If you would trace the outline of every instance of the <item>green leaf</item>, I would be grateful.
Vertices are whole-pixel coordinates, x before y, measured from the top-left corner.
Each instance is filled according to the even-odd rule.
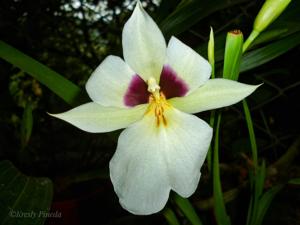
[[[160,25],[162,31],[167,38],[172,35],[176,35],[188,29],[195,24],[206,17],[222,9],[229,8],[237,4],[248,1],[249,0],[226,0],[228,1],[220,0],[213,0],[215,1],[207,0],[193,0],[189,1],[184,1],[177,7],[175,11],[170,14]]]
[[[193,225],[201,225],[203,224],[197,214],[194,208],[191,203],[190,203],[188,199],[183,198],[177,194],[175,192],[174,196],[174,200],[176,204],[180,209],[182,212],[191,223]]]
[[[166,208],[165,210],[164,208],[163,214],[167,221],[169,225],[180,225],[180,224],[175,214],[171,208]]]
[[[296,178],[289,180],[288,183],[291,184],[300,185],[300,178]]]
[[[255,190],[256,195],[260,198],[263,192],[264,188],[265,181],[266,175],[266,167],[265,162],[263,159],[262,164],[258,169],[256,177],[255,175],[256,185],[256,192]]]
[[[254,175],[252,179],[253,179],[254,183],[254,189],[252,189],[252,194],[251,198],[253,198],[253,205],[252,205],[250,221],[252,222],[251,224],[255,225],[256,223],[252,221],[255,221],[259,213],[260,199],[262,195],[264,188],[266,174],[266,170],[265,161],[263,161],[261,166],[257,167],[255,171],[253,171],[257,173],[252,175]]]
[[[219,134],[221,119],[221,113],[219,113],[217,119],[216,129],[215,134],[214,150],[213,159],[213,187],[214,205],[214,209],[217,222],[220,225],[230,225],[231,223],[230,218],[227,214],[224,201],[222,189],[221,184],[220,174],[219,161]]]
[[[288,34],[289,30],[288,29],[284,27],[285,28],[281,28],[275,29],[267,30],[259,35],[253,42],[251,45],[252,47],[260,44],[269,42],[273,40],[280,39],[288,35],[285,34]]]
[[[255,170],[258,166],[258,160],[257,147],[255,134],[252,119],[251,114],[246,100],[245,99],[241,102],[243,102],[243,105],[244,113],[246,121],[249,134],[249,136],[251,147],[252,159],[254,164],[254,168]]]
[[[295,47],[300,44],[300,32],[298,32],[285,38],[270,44],[266,46],[249,52],[245,54],[242,58],[241,69],[240,67],[241,72],[243,72],[257,67],[272,60],[273,59],[281,55]]]
[[[160,2],[159,6],[155,12],[155,20],[158,24],[159,23],[164,19],[165,19],[168,14],[169,16],[170,11],[172,11],[172,9],[176,8],[176,7],[180,2],[180,0],[161,0],[161,4]]]
[[[29,74],[43,84],[69,104],[75,106],[75,99],[80,95],[81,89],[70,81],[65,78],[61,75],[39,62],[34,59],[2,41],[0,41],[0,57],[12,64],[18,67],[25,72]]]
[[[30,104],[31,103],[27,103],[24,110],[22,119],[21,132],[21,143],[23,149],[28,143],[31,136],[33,124],[32,109],[32,108]]]
[[[46,218],[46,214],[49,210],[51,204],[53,192],[53,188],[51,180],[47,178],[37,178],[26,176],[19,172],[13,165],[10,161],[2,161],[0,164],[0,222],[1,225],[17,225],[21,224],[32,225],[43,225]]]
[[[265,193],[263,195],[259,201],[259,203],[256,218],[255,223],[254,221],[253,225],[261,225],[263,221],[265,215],[268,209],[269,208],[272,201],[276,195],[284,186],[285,185],[278,185],[273,187]]]

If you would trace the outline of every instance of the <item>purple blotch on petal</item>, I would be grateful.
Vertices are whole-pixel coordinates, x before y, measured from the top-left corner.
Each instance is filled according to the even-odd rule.
[[[181,78],[177,76],[176,72],[168,65],[164,65],[161,75],[160,79],[160,83],[159,85],[161,89],[160,89],[163,93],[167,99],[175,97],[181,97],[185,95],[188,91],[188,86]]]
[[[149,94],[150,94],[147,90],[147,85],[145,81],[139,76],[137,74],[133,76],[131,80],[128,88],[124,96],[123,100],[125,105],[131,107],[141,104],[147,103],[149,98]]]

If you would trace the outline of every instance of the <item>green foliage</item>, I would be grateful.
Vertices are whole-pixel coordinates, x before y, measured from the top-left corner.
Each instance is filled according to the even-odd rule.
[[[48,87],[52,91],[55,93],[65,101],[71,105],[75,104],[76,97],[80,94],[80,88],[59,74],[42,64],[2,41],[0,41],[0,57],[18,67],[25,72],[29,74]]]
[[[223,78],[234,80],[237,80],[240,72],[240,66],[242,53],[243,43],[243,35],[240,30],[235,30],[227,33],[225,51],[224,59]]]
[[[28,143],[32,132],[33,122],[32,110],[32,106],[29,104],[28,103],[25,107],[23,114],[22,120],[21,133],[21,148],[23,148],[24,149]]]
[[[0,161],[0,197],[1,201],[0,206],[0,223],[4,225],[15,225],[19,224],[38,225],[42,225],[47,217],[47,214],[49,211],[52,200],[53,189],[51,180],[47,178],[37,178],[26,176],[16,169],[10,161]]]
[[[183,198],[177,194],[174,194],[174,198],[173,199],[176,204],[181,211],[184,215],[189,221],[192,225],[201,225],[203,224],[200,219],[191,203],[190,203],[188,199],[184,198]]]
[[[220,225],[230,225],[231,223],[230,218],[227,213],[226,210],[223,195],[221,183],[220,173],[219,154],[219,141],[221,118],[221,113],[218,113],[217,117],[216,128],[214,138],[215,138],[214,142],[213,161],[213,186],[214,206],[214,210],[217,222]]]
[[[180,224],[175,214],[172,209],[168,208],[166,208],[165,210],[164,208],[163,214],[166,219],[168,223],[168,224],[173,225],[180,225]]]
[[[289,180],[289,182],[287,183],[291,184],[300,185],[300,178],[296,178]]]
[[[248,0],[234,0],[230,1],[218,0],[213,1],[207,0],[194,0],[190,1],[183,1],[177,6],[176,10],[171,13],[160,25],[163,32],[166,37],[170,37],[172,35],[176,35],[188,29],[199,21],[212,14],[220,10],[231,7],[237,4],[247,1]]]
[[[243,107],[246,121],[248,129],[250,142],[251,146],[252,155],[252,159],[254,164],[254,170],[258,165],[257,147],[256,141],[254,129],[252,119],[248,105],[246,100],[243,100]]]
[[[271,188],[267,191],[263,193],[266,176],[266,168],[264,160],[262,164],[256,169],[255,173],[250,173],[250,178],[252,190],[252,193],[249,208],[248,210],[247,225],[261,225],[263,221],[265,215],[272,201],[276,195],[284,186],[285,185],[277,185]]]
[[[243,56],[241,66],[241,72],[243,72],[257,67],[262,65],[283,54],[300,44],[300,32],[298,32],[285,38],[258,49],[251,51]]]

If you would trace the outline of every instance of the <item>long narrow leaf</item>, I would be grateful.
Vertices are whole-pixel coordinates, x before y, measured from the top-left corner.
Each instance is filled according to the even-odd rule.
[[[31,136],[33,126],[33,122],[32,107],[30,104],[31,103],[27,103],[24,109],[24,110],[22,118],[21,131],[21,145],[24,150],[25,147],[28,143]]]
[[[209,0],[193,0],[191,1],[187,1],[179,7],[164,20],[160,25],[161,28],[166,37],[170,37],[172,35],[176,35],[188,29],[199,21],[213,13],[223,9],[228,8],[240,3],[248,1],[249,0],[230,0],[232,1],[216,0],[213,1]]]
[[[176,204],[180,209],[185,216],[190,222],[193,225],[201,225],[203,224],[197,214],[194,208],[191,203],[190,203],[188,199],[183,198],[177,194],[174,194],[174,200]]]
[[[245,117],[248,129],[250,141],[252,154],[252,158],[254,166],[254,168],[257,168],[258,164],[257,147],[255,135],[253,125],[251,116],[249,108],[246,100],[243,100],[243,105]]]
[[[163,214],[167,221],[169,225],[180,225],[180,224],[176,216],[176,215],[171,208],[166,208],[163,212]]]
[[[290,180],[287,182],[290,184],[300,185],[300,178],[294,178]]]
[[[0,162],[0,224],[3,225],[23,224],[30,225],[43,225],[46,219],[44,215],[48,213],[52,201],[53,191],[53,185],[50,179],[42,177],[38,178],[26,176],[16,169],[11,162],[6,160]]]
[[[261,225],[265,216],[266,213],[268,209],[269,208],[272,201],[277,194],[284,186],[285,185],[278,185],[273,187],[265,193],[264,194],[261,198],[259,202],[258,211],[256,216],[256,220],[254,224],[255,225]]]
[[[0,41],[0,57],[12,64],[18,67],[25,72],[29,74],[46,86],[52,91],[60,97],[66,102],[71,105],[75,105],[75,100],[78,96],[81,90],[81,89],[70,81],[65,78],[61,75],[39,62],[34,59],[2,41]]]
[[[241,69],[240,67],[241,72],[243,72],[257,67],[261,65],[266,63],[290,50],[300,44],[300,32],[298,32],[285,38],[270,44],[264,47],[257,49],[245,54],[242,58]]]
[[[219,134],[221,119],[221,113],[219,113],[217,118],[217,122],[215,134],[214,152],[213,159],[213,184],[214,202],[214,206],[215,214],[217,221],[218,225],[229,225],[231,224],[229,216],[227,215],[224,201],[223,196],[220,177],[219,158]]]

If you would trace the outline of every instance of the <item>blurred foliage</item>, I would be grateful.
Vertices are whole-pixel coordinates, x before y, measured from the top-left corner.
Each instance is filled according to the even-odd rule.
[[[83,132],[68,124],[49,117],[46,112],[56,113],[71,108],[35,78],[6,62],[0,59],[0,160],[9,159],[25,174],[35,176],[48,176],[54,181],[54,202],[51,210],[61,209],[66,216],[54,224],[94,224],[94,220],[99,224],[166,224],[161,214],[148,217],[136,217],[127,213],[120,208],[108,178],[108,163],[115,149],[119,131],[107,134],[91,134]],[[35,0],[13,0],[0,2],[0,39],[9,44],[61,74],[84,90],[85,83],[91,73],[108,54],[122,56],[121,36],[123,25],[130,15],[135,3],[129,0],[120,1],[116,0],[53,0],[49,1]],[[241,65],[243,72],[240,76],[240,81],[253,84],[264,83],[262,87],[248,99],[257,141],[259,159],[264,158],[267,166],[266,182],[259,188],[274,190],[278,182],[286,182],[291,178],[300,177],[299,160],[299,146],[300,120],[298,107],[300,98],[299,59],[300,2],[294,0],[281,17],[255,41],[248,54],[244,56],[245,63]],[[162,0],[160,4],[155,1],[147,0],[142,2],[146,9],[160,25],[168,38],[173,34],[205,56],[210,26],[215,30],[215,42],[216,76],[220,76],[222,67],[220,63],[223,58],[226,33],[233,29],[240,29],[246,37],[250,33],[254,19],[263,2],[258,0],[211,1],[205,0]],[[247,128],[245,124],[242,106],[238,104],[223,110],[220,137],[220,167],[225,201],[233,224],[245,224],[249,197],[245,192],[250,191],[244,186],[248,179],[248,169],[253,163],[249,156],[251,151]],[[289,186],[284,189],[265,219],[265,224],[299,224],[300,219],[299,208],[300,195]],[[197,206],[205,224],[214,224],[215,218],[207,210],[211,211],[213,206],[212,199],[211,177],[204,167],[198,192],[193,196],[192,201]],[[177,215],[179,221],[188,222],[182,215],[181,211],[175,208],[169,216]],[[80,202],[80,212],[72,208],[69,200]],[[209,113],[202,113],[201,117],[209,119]],[[287,209],[281,212],[280,204]],[[290,185],[296,185],[295,178]]]

